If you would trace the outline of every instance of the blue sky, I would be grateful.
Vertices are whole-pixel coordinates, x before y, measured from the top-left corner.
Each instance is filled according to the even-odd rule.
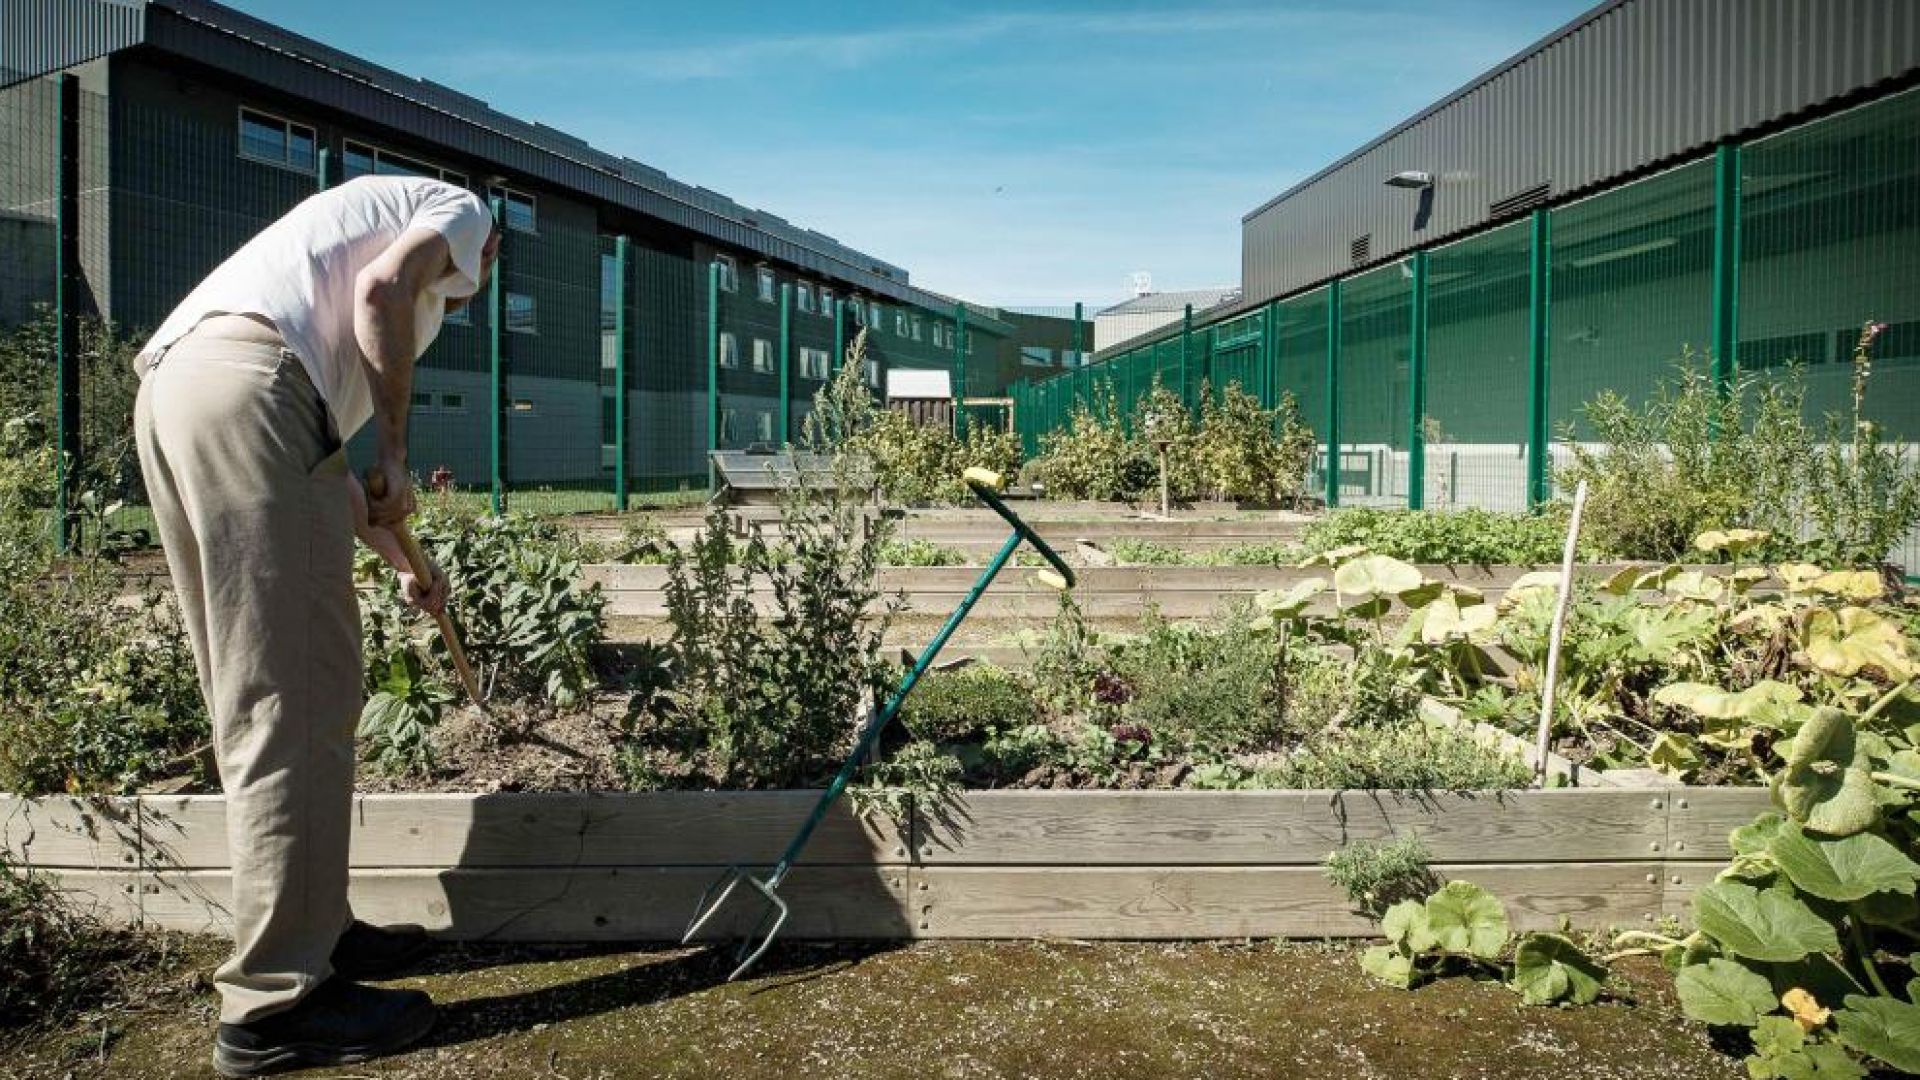
[[[995,304],[1060,304],[1121,298],[1132,271],[1147,270],[1162,291],[1238,282],[1240,216],[1579,14],[1588,0],[1340,0],[1160,5],[1120,3],[728,2],[460,0],[228,0],[246,11],[398,70],[448,84],[522,118],[543,122],[906,266],[919,285]]]

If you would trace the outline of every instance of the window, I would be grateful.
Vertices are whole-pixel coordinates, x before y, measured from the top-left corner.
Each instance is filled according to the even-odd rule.
[[[862,328],[867,327],[867,306],[856,298],[850,301],[849,308],[856,326]]]
[[[419,410],[429,409],[433,406],[434,398],[432,392],[421,391],[414,391],[411,395],[412,408]]]
[[[896,336],[907,337],[909,333],[909,319],[907,313],[903,310],[896,310],[894,323]]]
[[[317,170],[317,143],[314,128],[243,107],[239,112],[239,155],[247,159],[285,167],[311,174]]]
[[[466,399],[464,393],[441,393],[439,404],[442,412],[462,413],[466,412]]]
[[[945,331],[944,325],[938,323],[933,323],[931,330],[931,342],[934,347],[938,348],[943,347]]]
[[[505,329],[509,332],[527,334],[538,334],[537,317],[535,300],[532,296],[508,291],[505,297]]]
[[[757,270],[758,292],[758,297],[761,301],[771,303],[776,300],[776,279],[774,271],[770,267],[762,266]]]
[[[1049,348],[1033,346],[1022,346],[1020,350],[1021,362],[1025,365],[1030,366],[1049,367],[1053,366],[1053,351]]]
[[[924,339],[924,326],[922,318],[915,314],[911,319],[911,335],[913,340],[920,341]]]
[[[753,344],[753,370],[760,372],[772,372],[774,368],[774,349],[771,341],[763,338],[755,338]]]
[[[343,145],[343,175],[346,180],[366,175],[405,175],[436,179],[465,188],[468,179],[464,174],[442,168],[420,160],[373,147],[364,143],[348,140]]]
[[[603,395],[601,414],[601,446],[606,447],[615,447],[618,443],[618,419],[613,395]]]
[[[757,440],[764,443],[770,443],[773,438],[773,416],[771,412],[764,410],[758,410],[756,414]]]
[[[731,332],[721,332],[719,342],[720,350],[719,361],[720,367],[731,368],[738,368],[740,363],[739,351],[736,335]]]
[[[722,446],[730,445],[733,441],[733,432],[737,426],[738,410],[731,407],[723,409],[721,415],[719,441]]]
[[[802,346],[800,350],[801,376],[808,379],[825,380],[828,376],[829,353],[827,350]]]
[[[796,286],[798,307],[803,313],[814,313],[814,292],[811,283],[801,282]]]
[[[719,267],[719,286],[721,290],[731,293],[738,291],[738,266],[736,260],[732,255],[715,255],[715,261]]]
[[[883,308],[878,302],[869,302],[868,325],[877,330],[883,326]]]
[[[517,416],[535,416],[537,412],[534,401],[528,399],[516,399],[511,402],[510,409],[511,413]]]
[[[865,371],[866,381],[869,386],[878,389],[881,384],[881,373],[879,360],[870,358],[865,361]]]
[[[471,315],[472,301],[457,308],[445,310],[443,320],[444,324],[453,325],[468,326],[472,325]]]
[[[823,286],[818,290],[819,298],[820,314],[830,317],[834,315],[835,296],[832,289]]]
[[[537,208],[534,196],[505,187],[495,186],[489,188],[489,197],[502,200],[503,223],[506,228],[529,233],[537,233]]]
[[[1060,367],[1078,367],[1085,364],[1085,353],[1063,348],[1060,352]]]

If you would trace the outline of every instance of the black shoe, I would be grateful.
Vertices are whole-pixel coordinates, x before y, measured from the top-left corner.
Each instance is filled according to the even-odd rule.
[[[298,1069],[356,1063],[396,1052],[425,1036],[435,1023],[438,1010],[425,992],[367,987],[336,977],[323,983],[292,1008],[249,1023],[219,1025],[213,1061],[218,1076],[230,1078],[263,1076]]]
[[[336,977],[352,980],[376,979],[396,974],[415,963],[431,951],[434,943],[422,928],[414,925],[402,925],[382,928],[354,920],[340,938],[331,956],[331,961]]]

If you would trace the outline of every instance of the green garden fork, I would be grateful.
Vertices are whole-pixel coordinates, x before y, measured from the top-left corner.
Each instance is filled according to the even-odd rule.
[[[854,748],[770,873],[760,878],[741,866],[731,866],[705,890],[681,941],[685,945],[720,911],[743,883],[765,900],[765,911],[735,952],[737,965],[727,979],[731,982],[750,970],[769,949],[790,915],[789,908],[777,891],[829,809],[842,794],[884,730],[960,624],[1023,542],[1030,543],[1052,567],[1035,575],[1044,583],[1060,591],[1073,587],[1074,573],[1052,548],[1000,498],[1001,476],[989,470],[971,467],[962,477],[973,494],[1012,526],[1012,532],[881,709],[863,730]]]

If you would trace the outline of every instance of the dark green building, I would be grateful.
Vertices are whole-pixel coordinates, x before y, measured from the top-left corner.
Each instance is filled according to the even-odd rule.
[[[912,286],[906,269],[544,126],[517,120],[455,90],[383,68],[206,0],[0,0],[0,328],[18,324],[62,294],[66,313],[104,316],[135,335],[153,327],[203,275],[264,226],[314,191],[369,172],[434,175],[491,198],[507,225],[497,296],[443,329],[416,378],[412,460],[423,473],[445,468],[463,485],[567,489],[606,492],[704,485],[707,449],[796,437],[812,398],[863,327],[872,384],[891,366],[963,369],[971,395],[1003,394],[1017,327],[992,311]]]

